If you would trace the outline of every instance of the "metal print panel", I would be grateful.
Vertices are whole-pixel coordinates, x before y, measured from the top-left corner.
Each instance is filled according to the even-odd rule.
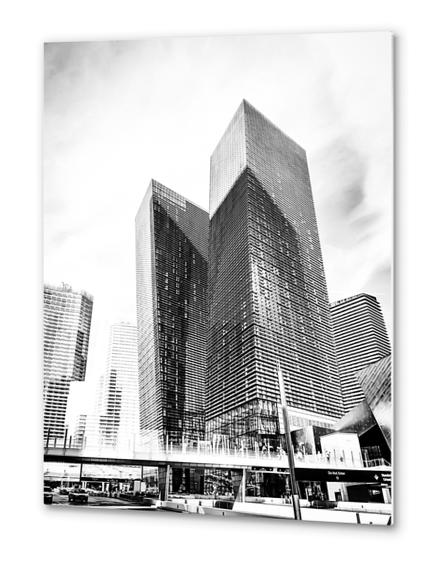
[[[138,41],[49,43],[45,47],[44,148],[45,276],[44,299],[44,503],[56,505],[180,512],[195,517],[247,515],[292,520],[381,525],[392,525],[392,304],[391,291],[393,156],[392,35],[385,33],[160,38]]]

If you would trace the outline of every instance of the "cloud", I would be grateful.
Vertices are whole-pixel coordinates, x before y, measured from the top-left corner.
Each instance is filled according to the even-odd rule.
[[[341,222],[346,221],[357,208],[362,204],[365,195],[366,163],[365,159],[348,138],[340,137],[325,145],[315,156],[315,173],[318,186],[325,183],[332,186],[332,190],[327,190],[323,197],[322,205],[326,206],[326,213],[331,217]]]
[[[362,291],[376,296],[380,304],[385,317],[385,321],[390,337],[392,337],[393,327],[391,320],[393,316],[393,309],[390,289],[392,272],[390,261],[381,264],[373,270],[373,271],[362,287]]]

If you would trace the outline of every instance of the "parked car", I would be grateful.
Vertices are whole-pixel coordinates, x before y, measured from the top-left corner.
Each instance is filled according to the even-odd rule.
[[[53,494],[52,489],[48,486],[44,486],[44,504],[52,504],[53,502]]]
[[[69,492],[68,500],[72,503],[88,503],[88,501],[89,495],[87,491],[81,488],[79,489],[74,489]]]
[[[66,488],[60,488],[58,493],[61,495],[67,495],[69,494],[69,490]]]

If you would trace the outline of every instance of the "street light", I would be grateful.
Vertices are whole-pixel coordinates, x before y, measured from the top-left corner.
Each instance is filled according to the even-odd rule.
[[[280,364],[280,362],[277,358],[277,369],[280,393],[283,418],[285,433],[286,446],[289,464],[291,493],[294,512],[294,517],[297,521],[302,519],[301,514],[299,498],[299,489],[295,474],[295,464],[290,429],[290,425],[283,375]]]

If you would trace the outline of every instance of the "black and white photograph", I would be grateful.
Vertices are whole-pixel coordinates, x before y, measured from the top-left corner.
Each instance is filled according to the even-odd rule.
[[[143,517],[188,517],[193,527],[199,518],[222,517],[381,526],[393,526],[393,250],[394,150],[393,33],[385,31],[296,33],[154,37],[137,40],[49,41],[44,44],[42,141],[43,245],[43,501],[49,510],[101,509],[139,511]]]

